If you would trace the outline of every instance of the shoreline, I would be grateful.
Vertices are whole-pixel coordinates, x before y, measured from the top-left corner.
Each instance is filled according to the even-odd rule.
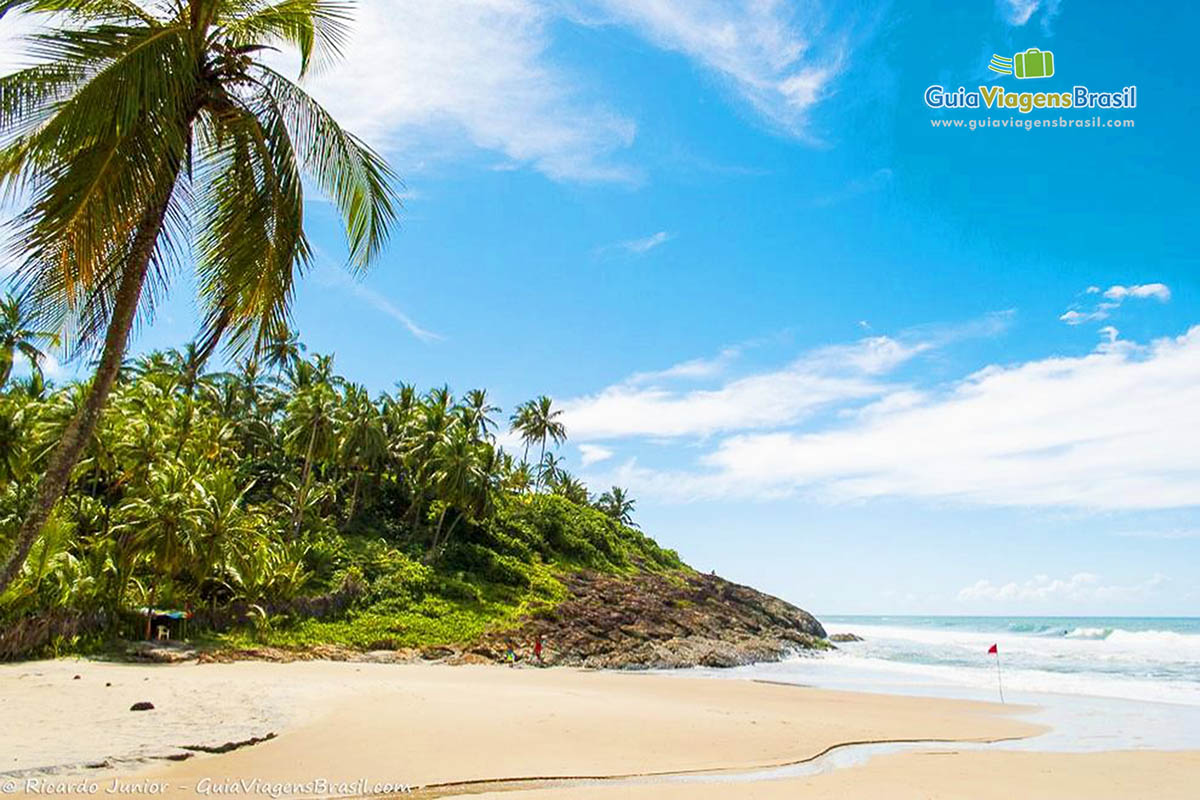
[[[1047,728],[1016,718],[1034,708],[982,702],[827,690],[765,682],[634,672],[315,661],[163,665],[133,665],[62,659],[0,666],[0,713],[30,723],[0,732],[0,751],[15,758],[0,767],[0,778],[17,768],[45,770],[50,763],[75,767],[44,773],[49,781],[67,781],[70,775],[101,783],[162,783],[168,796],[212,796],[214,789],[248,779],[267,786],[297,785],[314,780],[369,788],[381,784],[422,788],[419,797],[715,797],[735,782],[766,798],[800,784],[866,781],[928,751],[955,751],[957,763],[985,769],[996,760],[1038,756],[1056,763],[1076,763],[1075,754],[1014,753],[972,748],[970,743],[1035,736]],[[1144,771],[1138,764],[1177,764],[1167,771],[1200,779],[1196,752],[1141,751],[1121,758],[1136,775]],[[788,776],[787,766],[827,761],[818,774]],[[194,752],[197,747],[219,747],[228,742],[247,742],[220,755]],[[154,711],[130,712],[132,698],[154,702]],[[288,796],[325,796],[316,791],[284,793]],[[906,744],[916,752],[879,750]],[[78,769],[108,758],[103,769]],[[855,750],[874,753],[860,764]],[[22,734],[37,729],[37,741]]]

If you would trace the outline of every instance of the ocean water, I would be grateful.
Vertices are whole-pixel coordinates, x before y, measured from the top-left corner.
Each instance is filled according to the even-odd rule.
[[[865,642],[840,645],[840,652],[860,661],[887,667],[910,676],[990,690],[996,683],[996,658],[986,653],[991,644],[998,645],[1001,679],[1012,692],[1047,692],[1200,705],[1200,618],[996,617],[893,617],[835,616],[822,620],[829,633],[852,632],[864,637]]]
[[[989,617],[831,616],[821,618],[829,634],[851,632],[863,637],[865,641],[839,644],[836,652],[710,673],[714,675],[788,682],[825,688],[999,701],[1001,688],[1006,702],[1038,707],[1024,717],[1052,727],[1048,734],[1008,746],[1060,750],[1135,749],[1200,749],[1200,618]],[[986,652],[995,643],[999,652],[999,675],[995,657]]]

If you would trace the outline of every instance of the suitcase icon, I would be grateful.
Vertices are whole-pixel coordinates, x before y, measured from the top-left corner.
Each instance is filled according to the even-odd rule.
[[[1042,51],[1037,48],[1029,48],[1026,52],[1014,54],[1014,75],[1019,79],[1042,78],[1054,76],[1054,59],[1052,51]]]

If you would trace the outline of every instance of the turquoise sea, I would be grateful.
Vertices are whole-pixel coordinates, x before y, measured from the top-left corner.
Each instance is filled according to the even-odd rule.
[[[1132,617],[990,617],[968,616],[831,616],[822,620],[830,632],[849,631],[865,636],[866,642],[842,648],[862,657],[905,664],[971,669],[979,667],[989,645],[997,643],[1002,667],[1013,672],[1013,687],[1087,692],[1090,678],[1096,679],[1090,688],[1106,696],[1118,688],[1107,684],[1105,678],[1165,684],[1159,696],[1147,685],[1139,696],[1149,699],[1200,700],[1200,618]]]
[[[768,680],[837,689],[1000,701],[1036,707],[1026,716],[1053,728],[1047,735],[1004,746],[1064,750],[1140,748],[1200,749],[1200,618],[1092,617],[828,616],[820,618],[829,633],[857,633],[864,641],[839,644],[837,650],[819,655],[803,654],[783,662],[711,672],[715,676]],[[995,643],[999,659],[987,651]]]

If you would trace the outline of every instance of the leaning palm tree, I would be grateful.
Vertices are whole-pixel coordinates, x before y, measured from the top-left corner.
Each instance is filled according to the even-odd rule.
[[[16,281],[43,327],[64,332],[68,355],[99,349],[100,357],[86,402],[51,454],[36,497],[17,532],[15,546],[0,564],[0,592],[11,582],[59,497],[113,387],[136,316],[149,314],[181,264],[193,262],[205,320],[199,347],[207,351],[224,337],[233,356],[260,351],[286,329],[295,274],[310,262],[311,250],[304,233],[302,172],[307,172],[340,210],[347,228],[351,267],[364,270],[382,249],[396,210],[390,170],[375,153],[343,129],[302,89],[259,57],[281,44],[299,50],[301,76],[313,61],[336,58],[347,39],[348,5],[344,0],[168,0],[144,4],[136,0],[0,0],[0,17],[12,10],[50,15],[55,28],[34,34],[28,42],[35,65],[0,78],[0,191],[19,192],[30,204],[15,220]]]
[[[27,309],[16,296],[9,294],[0,301],[0,388],[8,381],[15,358],[19,353],[28,361],[32,374],[41,377],[41,361],[46,354],[38,347],[38,342],[45,342],[55,346],[58,342],[58,336],[52,332],[36,330],[35,325]]]

